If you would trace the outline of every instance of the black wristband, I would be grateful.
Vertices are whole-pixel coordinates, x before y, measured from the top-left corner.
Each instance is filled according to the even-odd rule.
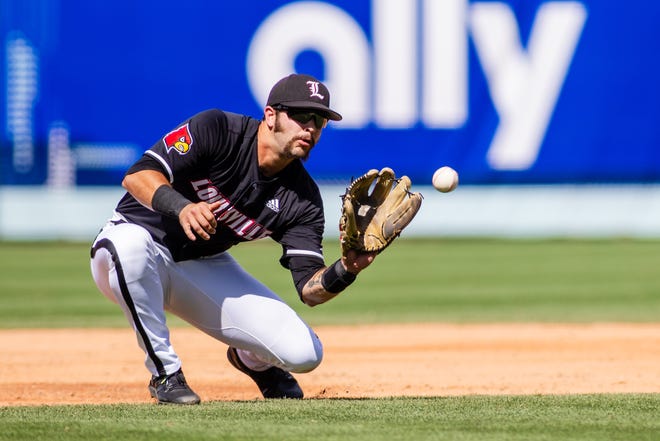
[[[341,260],[337,260],[334,264],[326,269],[322,275],[321,280],[322,285],[325,290],[331,293],[338,293],[342,291],[355,281],[356,275],[347,271],[342,264]]]
[[[153,210],[159,213],[169,216],[177,218],[183,208],[192,202],[168,185],[162,184],[154,193],[151,203]]]

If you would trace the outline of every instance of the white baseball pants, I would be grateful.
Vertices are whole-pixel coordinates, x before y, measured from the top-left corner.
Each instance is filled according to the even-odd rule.
[[[263,370],[273,365],[292,372],[309,372],[320,364],[323,353],[322,344],[311,328],[277,295],[245,271],[227,252],[195,260],[175,262],[166,248],[154,242],[149,233],[140,226],[125,222],[116,214],[102,230],[94,242],[91,263],[92,274],[98,288],[108,298],[119,305],[136,332],[138,343],[146,355],[145,364],[152,375],[164,375],[176,372],[181,366],[181,362],[170,342],[170,332],[166,322],[165,310],[174,314],[218,340],[239,349],[246,364],[256,370]]]

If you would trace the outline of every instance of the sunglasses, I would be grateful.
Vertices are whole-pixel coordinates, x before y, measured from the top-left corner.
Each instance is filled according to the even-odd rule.
[[[307,124],[310,120],[314,119],[314,124],[317,129],[323,129],[327,124],[327,118],[314,112],[307,111],[294,109],[288,107],[283,105],[277,105],[272,107],[277,110],[285,111],[289,117],[291,119],[302,124]]]

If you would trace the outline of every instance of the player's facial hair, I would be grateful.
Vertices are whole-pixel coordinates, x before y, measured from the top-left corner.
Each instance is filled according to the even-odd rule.
[[[295,136],[289,140],[283,149],[285,154],[290,158],[298,158],[290,152],[292,152],[294,142],[304,139],[298,136]],[[274,132],[278,133],[285,132],[280,121],[280,113],[282,112],[277,112],[274,127]],[[300,158],[304,163],[309,157],[311,150],[311,148],[304,157]],[[315,144],[315,141],[313,137],[311,138],[312,148]]]

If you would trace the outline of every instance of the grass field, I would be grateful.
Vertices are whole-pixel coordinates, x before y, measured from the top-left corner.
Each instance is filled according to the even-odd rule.
[[[336,300],[312,309],[299,303],[288,272],[277,264],[281,249],[267,240],[238,247],[233,254],[247,269],[283,296],[311,324],[353,324],[426,321],[450,322],[659,322],[660,310],[660,242],[631,240],[520,240],[400,239],[360,276],[358,282]],[[405,398],[364,400],[305,400],[301,402],[211,402],[192,409],[148,405],[9,407],[0,408],[0,440],[49,439],[195,440],[208,439],[254,440],[309,439],[419,440],[430,439],[487,440],[660,440],[660,395],[604,395]],[[89,275],[88,244],[1,242],[0,251],[0,328],[127,326],[119,309],[97,292]],[[327,261],[338,257],[338,243],[325,244]],[[7,375],[11,367],[3,366],[0,374]]]
[[[660,314],[660,241],[568,241],[400,239],[376,260],[340,298],[315,308],[306,307],[297,298],[289,272],[278,265],[281,249],[271,240],[237,246],[232,253],[249,271],[276,291],[312,324],[351,324],[428,321],[459,322],[525,321],[540,322],[590,322],[595,321],[658,322]],[[0,328],[45,327],[126,326],[122,312],[98,292],[91,278],[89,267],[89,244],[71,243],[26,243],[2,242],[0,248]],[[326,260],[330,262],[338,257],[338,243],[325,243]]]
[[[368,400],[333,400],[214,402],[192,407],[141,405],[24,407],[0,408],[0,440],[157,440],[162,441],[201,440],[331,440],[342,441],[353,439],[362,441],[385,440],[535,441],[548,440],[586,440],[657,441],[660,425],[657,420],[658,397],[650,395],[610,396],[606,395],[584,396],[408,398]]]

